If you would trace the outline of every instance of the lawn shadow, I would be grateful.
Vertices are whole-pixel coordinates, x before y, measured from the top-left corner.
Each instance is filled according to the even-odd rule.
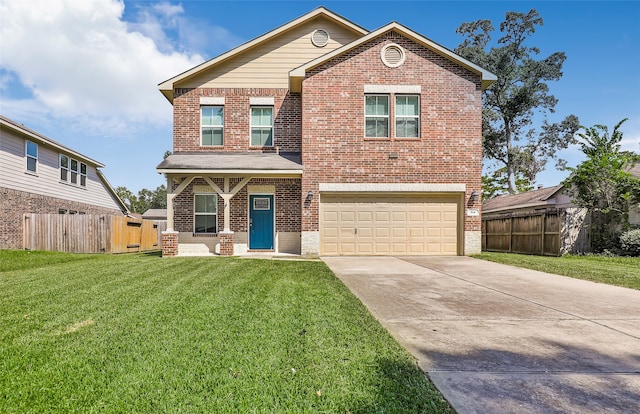
[[[432,367],[427,370],[429,376],[455,408],[463,407],[474,412],[508,412],[559,413],[573,412],[588,413],[623,413],[640,412],[640,351],[619,357],[609,355],[587,347],[575,346],[553,341],[540,341],[544,349],[554,349],[553,355],[548,357],[495,349],[480,349],[466,354],[444,353],[425,350],[420,351],[427,359],[432,361]]]
[[[454,414],[455,412],[425,374],[415,363],[405,362],[389,358],[382,358],[377,360],[375,377],[372,381],[376,387],[377,394],[373,400],[364,402],[355,407],[348,407],[349,413],[404,413],[408,414],[423,413],[447,413]]]
[[[148,251],[140,253],[142,255],[148,257],[156,257],[161,258],[162,256],[162,251],[160,250],[154,250],[152,251]]]

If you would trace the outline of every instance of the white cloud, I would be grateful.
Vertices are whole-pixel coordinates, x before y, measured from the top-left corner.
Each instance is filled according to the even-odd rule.
[[[2,40],[2,58],[0,64],[6,73],[2,78],[3,112],[16,113],[31,111],[32,117],[37,118],[48,115],[77,122],[86,127],[101,127],[108,122],[113,133],[126,131],[128,125],[147,123],[171,125],[171,107],[158,91],[157,84],[201,62],[201,55],[175,51],[160,24],[153,26],[151,19],[146,31],[133,31],[123,19],[124,3],[117,0],[35,0],[28,1],[10,0],[0,3],[0,36]],[[162,3],[154,7],[167,18],[179,16],[183,12],[181,7]],[[11,93],[11,83],[17,80],[31,93],[30,97],[17,97]]]

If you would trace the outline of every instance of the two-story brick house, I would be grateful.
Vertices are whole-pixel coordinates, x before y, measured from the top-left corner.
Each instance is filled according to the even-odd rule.
[[[482,90],[497,77],[423,36],[395,22],[370,32],[325,8],[320,8],[160,84],[160,90],[174,106],[174,152],[157,167],[168,179],[168,230],[163,237],[163,255],[176,255],[178,243],[201,243],[221,254],[239,254],[262,250],[310,255],[460,255],[480,252],[480,203],[482,150],[481,123]]]
[[[49,214],[83,214],[124,215],[129,212],[100,170],[105,165],[4,116],[0,116],[0,249],[23,249],[24,213]]]

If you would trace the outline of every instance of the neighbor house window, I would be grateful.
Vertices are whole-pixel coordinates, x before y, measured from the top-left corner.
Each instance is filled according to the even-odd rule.
[[[86,187],[87,175],[87,168],[86,164],[82,163],[80,163],[80,184],[82,187]]]
[[[251,146],[273,146],[273,107],[251,107]]]
[[[201,146],[222,146],[224,143],[223,133],[224,129],[224,106],[201,106]]]
[[[416,95],[395,95],[395,137],[404,138],[415,138],[419,137],[419,97]]]
[[[60,154],[60,177],[61,181],[68,181],[69,173],[69,158],[65,155]]]
[[[389,95],[365,95],[365,137],[376,138],[389,138]]]
[[[71,183],[73,184],[77,184],[78,182],[78,178],[79,164],[77,160],[73,159],[71,159],[70,164],[70,169],[71,175],[70,173]]]
[[[72,159],[61,153],[59,157],[60,171],[60,180],[85,187],[87,182],[87,165],[74,159]]]
[[[28,171],[36,172],[37,168],[38,152],[38,145],[35,143],[30,141],[26,141],[25,149],[26,155],[26,167]]]
[[[195,194],[194,199],[194,233],[217,233],[217,194]]]

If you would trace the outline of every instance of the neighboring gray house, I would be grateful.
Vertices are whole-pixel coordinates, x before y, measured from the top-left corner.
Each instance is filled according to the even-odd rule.
[[[93,214],[126,215],[127,209],[99,169],[104,165],[10,119],[0,115],[0,249],[23,249],[23,213],[73,214]]]

